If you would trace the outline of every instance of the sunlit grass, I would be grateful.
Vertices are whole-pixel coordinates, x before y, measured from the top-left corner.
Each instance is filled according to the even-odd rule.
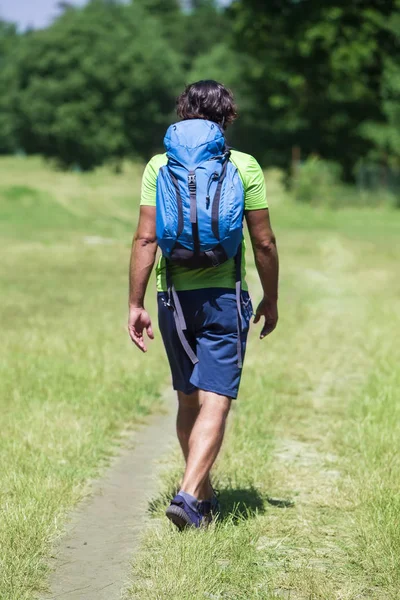
[[[398,415],[400,282],[398,275],[399,213],[387,210],[328,210],[297,205],[271,188],[271,211],[281,256],[280,326],[272,336],[260,343],[255,328],[250,339],[241,393],[232,413],[227,440],[214,475],[225,511],[210,531],[177,534],[162,514],[182,470],[179,454],[162,458],[171,464],[162,487],[151,507],[154,517],[133,570],[130,596],[139,600],[214,599],[395,600],[399,594],[399,493],[400,467],[397,448],[400,431]],[[132,349],[125,332],[128,258],[131,235],[137,218],[140,167],[127,165],[121,177],[104,168],[89,174],[54,172],[39,159],[0,159],[1,308],[2,328],[0,351],[1,470],[0,475],[0,544],[1,548],[0,599],[31,600],[46,583],[46,561],[55,538],[62,533],[67,510],[88,491],[87,481],[97,474],[117,445],[120,432],[160,407],[159,394],[169,377],[159,335],[145,358]],[[269,505],[268,497],[295,500],[294,508],[282,509]],[[256,273],[250,268],[248,278],[255,303],[259,294]],[[153,280],[147,303],[156,322]]]
[[[234,599],[344,600],[397,598],[400,592],[398,560],[400,508],[398,486],[400,471],[397,441],[400,436],[398,413],[399,361],[398,340],[400,299],[395,247],[400,231],[400,216],[396,212],[363,210],[317,211],[285,201],[270,208],[281,254],[280,322],[276,332],[261,343],[254,328],[250,339],[241,393],[235,404],[223,453],[217,464],[215,477],[225,512],[209,531],[177,534],[162,514],[182,470],[180,454],[171,457],[171,472],[153,506],[156,518],[152,529],[144,537],[142,551],[133,563],[130,597],[167,600]],[[293,508],[282,509],[269,504],[269,497],[296,502]],[[256,273],[249,269],[249,282],[255,301],[259,292]]]
[[[160,361],[161,344],[154,345],[145,357],[132,348],[126,332],[127,300],[127,272],[131,237],[137,216],[139,179],[134,168],[121,178],[106,172],[84,176],[51,171],[37,160],[1,159],[0,209],[2,238],[0,268],[1,288],[0,403],[1,418],[0,523],[1,566],[0,571],[0,598],[7,600],[31,600],[46,581],[46,563],[55,537],[62,533],[66,511],[89,490],[85,484],[97,474],[116,447],[121,430],[128,429],[161,406],[159,395],[167,375],[166,365]],[[154,315],[155,302],[149,297],[149,308]]]

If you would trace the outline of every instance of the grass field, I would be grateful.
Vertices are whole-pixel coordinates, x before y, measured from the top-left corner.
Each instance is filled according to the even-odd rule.
[[[143,600],[257,599],[324,600],[397,600],[400,596],[400,455],[398,451],[400,428],[398,392],[400,384],[400,284],[398,273],[400,213],[383,209],[314,210],[271,194],[271,211],[281,256],[280,321],[276,332],[261,343],[252,331],[240,397],[235,403],[224,448],[214,474],[225,510],[218,523],[208,531],[176,533],[161,515],[183,466],[178,454],[166,458],[171,466],[151,507],[154,518],[133,566],[129,598]],[[115,448],[121,433],[160,405],[159,395],[169,377],[159,337],[145,358],[131,348],[125,330],[128,251],[137,214],[140,168],[130,167],[118,177],[104,169],[91,174],[64,174],[49,170],[37,159],[0,159],[1,319],[0,374],[1,450],[0,492],[1,504],[0,539],[1,553],[0,598],[6,600],[33,600],[46,583],[46,561],[55,538],[62,530],[66,511],[86,493],[88,483]],[[268,497],[295,500],[292,508],[271,506]],[[255,301],[260,291],[253,268],[248,277]],[[149,294],[149,308],[155,318],[153,294]]]
[[[130,598],[156,600],[232,599],[237,600],[333,600],[380,599],[395,600],[400,598],[400,456],[398,450],[400,435],[400,346],[397,339],[400,328],[400,284],[398,274],[399,257],[400,213],[368,210],[316,211],[286,201],[270,207],[281,255],[281,291],[279,327],[273,335],[260,343],[254,327],[249,345],[241,394],[235,405],[223,451],[215,476],[225,510],[218,523],[208,531],[175,532],[163,516],[164,507],[179,479],[182,464],[179,454],[171,458],[171,468],[159,497],[153,502],[154,526],[144,536],[142,551],[133,565]],[[292,508],[273,507],[267,499],[295,501]],[[254,297],[259,293],[256,273],[250,269],[249,278]]]
[[[0,575],[0,599],[5,600],[32,600],[47,578],[44,558],[50,554],[52,541],[62,532],[66,510],[86,493],[85,483],[93,477],[115,447],[120,431],[128,429],[152,410],[160,408],[159,391],[166,383],[167,366],[160,362],[161,347],[158,343],[145,358],[132,347],[126,332],[127,302],[127,273],[130,242],[137,214],[139,173],[135,168],[119,179],[106,171],[85,175],[64,174],[50,171],[37,160],[0,159],[1,315],[0,375],[1,455],[0,488],[1,517],[0,525],[1,568]],[[161,385],[154,386],[154,370]]]

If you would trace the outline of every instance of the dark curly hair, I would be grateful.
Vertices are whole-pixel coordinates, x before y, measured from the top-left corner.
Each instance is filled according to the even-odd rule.
[[[187,86],[183,92],[177,99],[177,114],[182,119],[206,119],[217,123],[225,129],[230,124],[237,118],[236,108],[232,92],[220,83],[213,80],[201,80]]]

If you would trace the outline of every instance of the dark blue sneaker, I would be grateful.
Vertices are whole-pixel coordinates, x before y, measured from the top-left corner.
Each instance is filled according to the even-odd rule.
[[[202,502],[198,502],[195,510],[190,506],[183,497],[178,494],[174,497],[166,511],[166,516],[178,527],[179,531],[189,527],[200,528],[203,524]]]

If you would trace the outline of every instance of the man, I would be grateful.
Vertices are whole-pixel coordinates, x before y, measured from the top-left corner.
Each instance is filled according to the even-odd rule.
[[[165,513],[179,529],[189,526],[199,527],[209,522],[219,508],[210,480],[210,471],[221,447],[227,418],[232,400],[237,398],[252,308],[246,286],[243,242],[239,249],[242,259],[229,258],[217,266],[187,268],[162,255],[157,266],[157,284],[160,328],[172,373],[173,385],[178,397],[177,434],[187,464],[180,490]],[[253,156],[223,147],[223,153],[212,158],[215,162],[230,163],[241,187],[244,213],[253,247],[254,257],[264,295],[257,308],[254,323],[264,317],[260,340],[272,332],[277,324],[278,259],[275,238],[270,224],[263,172]],[[130,338],[143,353],[147,351],[143,335],[145,330],[150,339],[154,338],[151,319],[144,306],[145,293],[160,239],[156,234],[156,215],[158,233],[159,203],[166,202],[166,213],[175,211],[164,197],[160,177],[173,161],[173,148],[167,153],[154,156],[147,165],[143,176],[139,223],[133,242],[130,268],[129,327]],[[192,127],[207,127],[216,140],[237,115],[231,92],[218,82],[206,80],[189,85],[177,100],[177,114],[183,121],[171,127],[183,126],[190,131]],[[209,187],[222,176],[217,170],[210,179]],[[179,323],[179,313],[186,324],[183,336]],[[186,190],[174,180],[178,195]],[[238,263],[240,274],[240,288],[236,284]],[[205,199],[197,198],[198,207]],[[239,302],[237,298],[237,290],[241,289]]]

